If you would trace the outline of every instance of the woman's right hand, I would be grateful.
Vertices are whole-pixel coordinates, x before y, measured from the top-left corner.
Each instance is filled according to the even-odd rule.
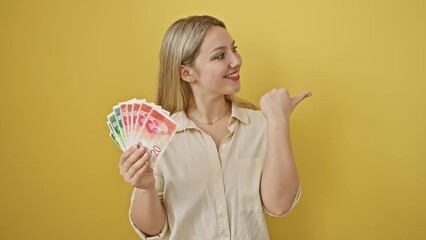
[[[119,166],[120,174],[124,179],[129,184],[136,188],[143,189],[147,189],[155,187],[155,179],[153,175],[153,170],[149,161],[150,155],[146,148],[135,145],[129,149],[124,152],[120,157],[119,162]]]

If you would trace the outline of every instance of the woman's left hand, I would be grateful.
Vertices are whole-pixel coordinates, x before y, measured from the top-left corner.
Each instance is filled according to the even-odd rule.
[[[279,88],[277,89],[273,89],[261,97],[260,102],[260,106],[261,110],[268,122],[273,121],[288,121],[291,113],[299,102],[308,97],[312,96],[311,92],[305,91],[300,93],[294,97],[290,97],[286,89]]]

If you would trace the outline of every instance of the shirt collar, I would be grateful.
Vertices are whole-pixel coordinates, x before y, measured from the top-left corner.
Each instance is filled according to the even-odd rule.
[[[178,124],[177,132],[179,132],[184,131],[184,130],[193,128],[195,129],[199,129],[195,122],[188,118],[188,117],[183,110],[179,112],[175,113],[171,116]],[[232,124],[235,120],[235,119],[247,125],[250,121],[246,111],[247,110],[238,106],[234,103],[232,103],[232,107],[231,120],[229,124]]]

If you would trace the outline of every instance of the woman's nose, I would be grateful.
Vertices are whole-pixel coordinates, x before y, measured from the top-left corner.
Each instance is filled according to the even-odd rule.
[[[233,68],[240,66],[242,62],[242,59],[240,55],[236,52],[232,54],[232,57],[230,63],[230,67]]]

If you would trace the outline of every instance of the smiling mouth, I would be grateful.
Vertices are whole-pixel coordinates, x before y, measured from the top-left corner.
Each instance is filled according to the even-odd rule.
[[[239,71],[236,72],[231,74],[230,74],[224,77],[232,80],[238,80],[239,78]]]

